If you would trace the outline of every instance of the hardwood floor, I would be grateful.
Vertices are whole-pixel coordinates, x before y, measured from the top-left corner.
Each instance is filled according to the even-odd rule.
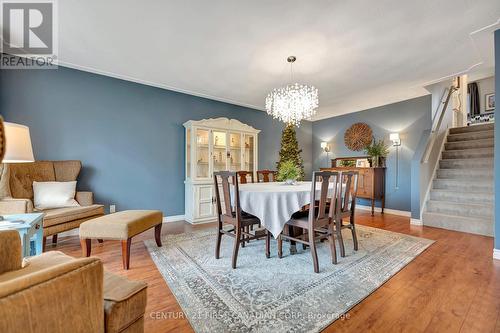
[[[388,214],[377,214],[372,218],[368,212],[359,210],[357,222],[361,224],[435,240],[433,245],[372,294],[348,312],[345,319],[339,319],[327,328],[325,332],[500,332],[500,261],[492,259],[493,238],[450,231],[435,228],[411,226],[407,218]],[[148,303],[146,311],[145,332],[193,332],[180,307],[149,255],[142,241],[155,238],[152,230],[133,238],[131,249],[130,271],[124,271],[122,267],[120,242],[106,241],[102,244],[96,242],[92,244],[92,255],[101,258],[106,269],[135,280],[145,280],[148,284]],[[57,247],[47,245],[47,250],[59,250],[69,255],[80,257],[81,251],[78,236],[59,238]],[[192,226],[186,222],[164,223],[162,233],[180,233],[198,228],[211,228],[215,225]]]

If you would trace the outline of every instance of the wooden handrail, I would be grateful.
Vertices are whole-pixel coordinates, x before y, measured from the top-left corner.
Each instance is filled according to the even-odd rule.
[[[453,85],[448,88],[446,88],[441,99],[436,113],[433,120],[433,125],[427,145],[422,158],[421,163],[428,163],[429,157],[434,145],[436,139],[437,133],[439,133],[440,128],[448,107],[449,102],[453,93],[459,88]],[[441,111],[438,114],[439,108],[442,105]],[[437,123],[435,123],[435,119],[439,116]],[[445,101],[443,103],[443,97],[446,95]]]

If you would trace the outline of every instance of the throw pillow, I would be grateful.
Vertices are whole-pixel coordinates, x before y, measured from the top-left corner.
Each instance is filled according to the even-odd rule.
[[[34,203],[35,209],[40,210],[55,208],[72,207],[79,206],[78,202],[75,199],[77,181],[61,182],[39,182],[33,181]]]

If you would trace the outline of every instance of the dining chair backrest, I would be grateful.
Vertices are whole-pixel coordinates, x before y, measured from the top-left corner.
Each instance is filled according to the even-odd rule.
[[[335,215],[335,200],[338,196],[340,177],[340,173],[332,171],[315,171],[313,174],[311,189],[311,203],[316,203],[310,205],[309,214],[309,224],[314,228],[316,228],[328,225],[332,220]]]
[[[254,176],[253,172],[249,171],[238,171],[237,174],[239,179],[239,183],[241,184],[245,184],[248,183],[248,177],[250,177],[250,182],[253,183],[254,183]]]
[[[276,182],[277,175],[277,171],[267,170],[258,170],[257,173],[257,181],[260,182]]]
[[[340,177],[342,186],[339,187],[337,199],[336,212],[337,217],[341,218],[353,215],[354,213],[357,195],[357,188],[359,172],[355,171],[344,171],[346,172],[341,172]]]
[[[236,226],[239,225],[241,218],[241,211],[239,197],[239,187],[237,173],[228,171],[222,171],[218,172],[214,172],[213,176],[216,196],[216,204],[218,219],[222,222],[232,224]],[[222,201],[224,205],[224,210],[222,210]],[[231,186],[233,186],[233,191],[231,191]]]

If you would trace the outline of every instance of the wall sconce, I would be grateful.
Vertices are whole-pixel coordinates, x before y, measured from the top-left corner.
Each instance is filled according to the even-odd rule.
[[[325,152],[329,153],[330,151],[330,147],[328,143],[326,142],[321,142],[321,147]]]
[[[396,179],[395,188],[396,190],[399,189],[399,183],[398,185],[399,175],[399,147],[401,146],[401,142],[400,138],[399,133],[391,133],[390,135],[390,139],[392,142],[394,147],[396,147]]]
[[[391,133],[390,135],[390,139],[393,143],[393,146],[397,146],[395,147],[401,146],[401,142],[400,138],[399,133]]]
[[[324,152],[326,152],[327,156],[327,167],[329,167],[329,159],[330,145],[326,142],[321,142],[321,147]]]

